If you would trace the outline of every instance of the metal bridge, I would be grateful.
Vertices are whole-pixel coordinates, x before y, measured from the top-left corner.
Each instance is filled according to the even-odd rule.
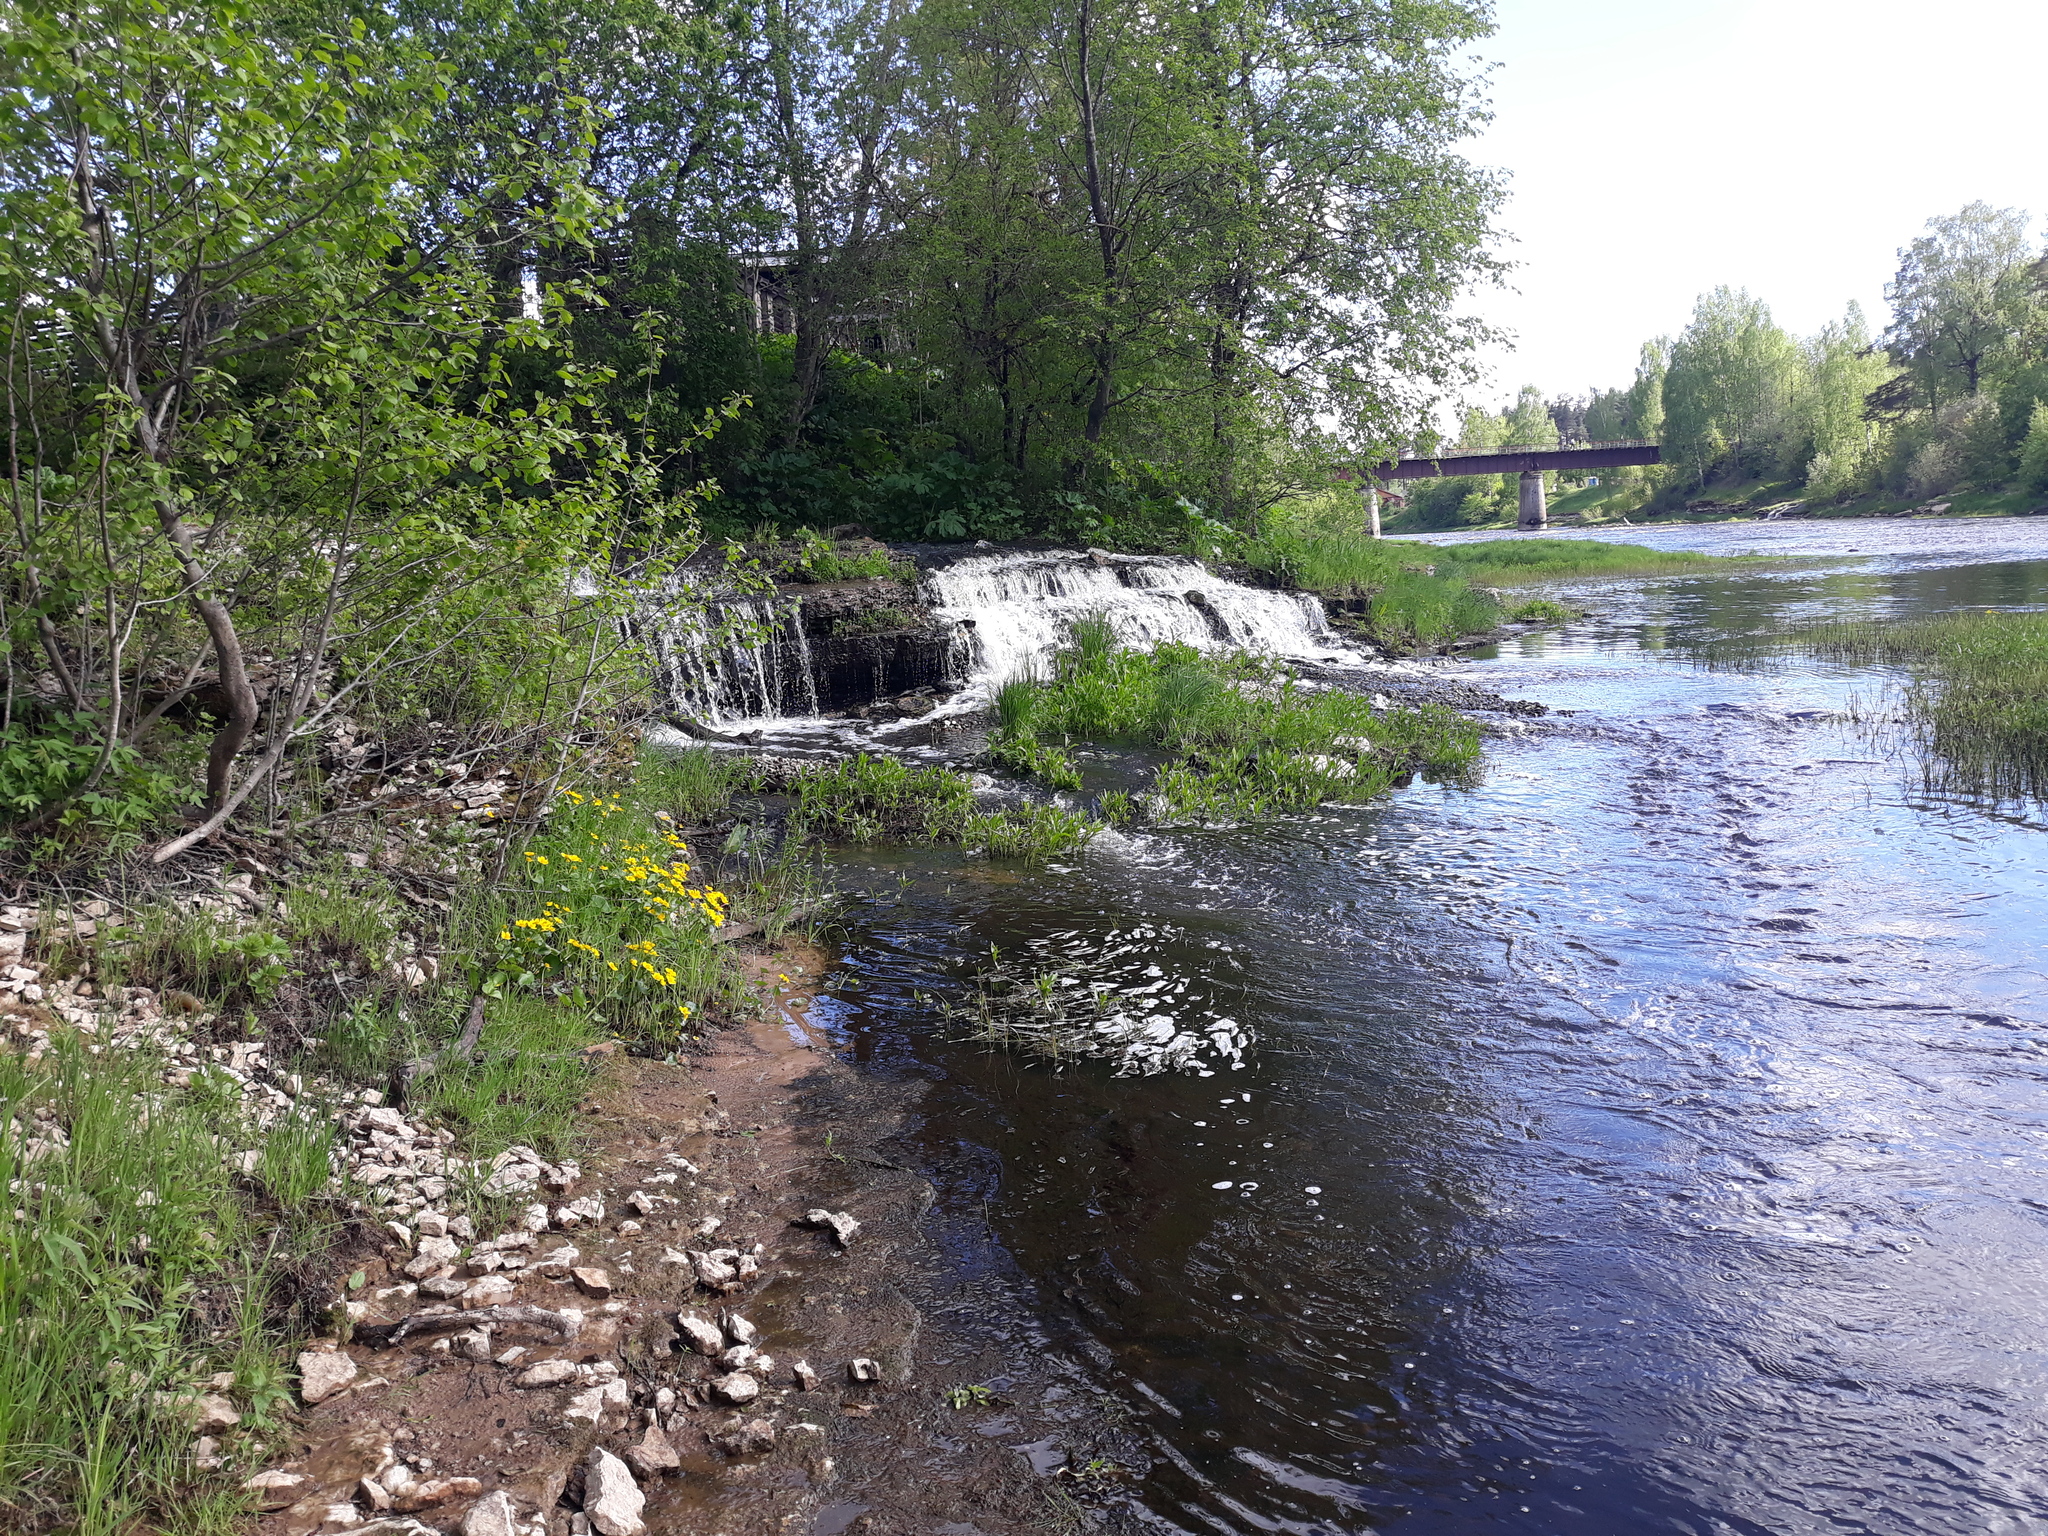
[[[1397,480],[1512,473],[1520,475],[1518,529],[1543,529],[1548,522],[1542,476],[1545,470],[1584,470],[1661,463],[1660,445],[1648,440],[1586,442],[1572,446],[1510,445],[1479,451],[1454,451],[1434,456],[1404,452],[1397,460],[1380,462],[1368,470],[1367,493],[1373,536],[1379,536],[1379,485]]]

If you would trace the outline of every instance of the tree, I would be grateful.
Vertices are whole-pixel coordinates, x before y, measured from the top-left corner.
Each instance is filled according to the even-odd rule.
[[[1886,360],[1877,353],[1861,308],[1852,301],[1841,321],[1831,322],[1802,344],[1805,366],[1795,397],[1785,459],[1787,471],[1804,479],[1812,492],[1840,496],[1860,483],[1877,440],[1876,426],[1866,418],[1865,401],[1891,372]]]
[[[1663,443],[1699,482],[1707,480],[1723,460],[1738,472],[1757,473],[1776,452],[1798,377],[1800,357],[1793,339],[1773,323],[1768,306],[1742,291],[1721,287],[1699,298],[1692,322],[1672,346],[1661,392],[1665,417]]]
[[[1886,292],[1894,317],[1884,340],[1894,359],[1912,370],[1929,406],[1978,392],[1986,360],[2018,327],[2020,310],[2026,298],[2027,215],[2018,209],[1995,209],[1981,201],[1968,204],[1955,215],[1928,220],[1928,233],[1900,252],[1900,266]]]

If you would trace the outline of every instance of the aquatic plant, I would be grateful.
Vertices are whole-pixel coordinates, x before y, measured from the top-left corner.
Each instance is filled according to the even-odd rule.
[[[1058,654],[1050,681],[1015,685],[1033,695],[1012,705],[1011,716],[1026,724],[992,731],[991,756],[1011,770],[1071,789],[1082,781],[1067,750],[1075,741],[1164,749],[1172,755],[1157,771],[1143,803],[1154,819],[1173,822],[1222,822],[1302,810],[1338,798],[1367,798],[1419,771],[1448,776],[1465,771],[1479,755],[1476,726],[1450,711],[1432,706],[1376,711],[1368,700],[1343,689],[1305,686],[1271,660],[1242,655],[1207,656],[1186,645],[1164,644],[1149,652],[1121,646],[1089,653],[1072,646]],[[1113,808],[1118,819],[1130,816],[1133,802],[1121,798]]]

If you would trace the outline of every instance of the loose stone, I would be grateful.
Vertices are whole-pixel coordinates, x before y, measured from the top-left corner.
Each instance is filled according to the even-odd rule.
[[[586,1461],[584,1512],[590,1523],[603,1536],[640,1536],[646,1527],[641,1515],[645,1501],[631,1470],[620,1460],[602,1447],[593,1447]]]
[[[310,1350],[299,1354],[297,1362],[300,1371],[302,1399],[310,1406],[323,1401],[352,1384],[357,1379],[358,1369],[353,1359],[339,1350]]]
[[[752,1375],[740,1370],[711,1383],[710,1390],[716,1396],[726,1402],[737,1406],[752,1402],[760,1395],[761,1388],[759,1383]]]

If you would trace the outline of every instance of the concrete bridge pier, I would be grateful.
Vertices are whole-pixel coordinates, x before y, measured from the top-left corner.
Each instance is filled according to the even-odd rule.
[[[1543,530],[1547,525],[1547,510],[1542,470],[1524,470],[1519,475],[1519,495],[1518,530]]]

